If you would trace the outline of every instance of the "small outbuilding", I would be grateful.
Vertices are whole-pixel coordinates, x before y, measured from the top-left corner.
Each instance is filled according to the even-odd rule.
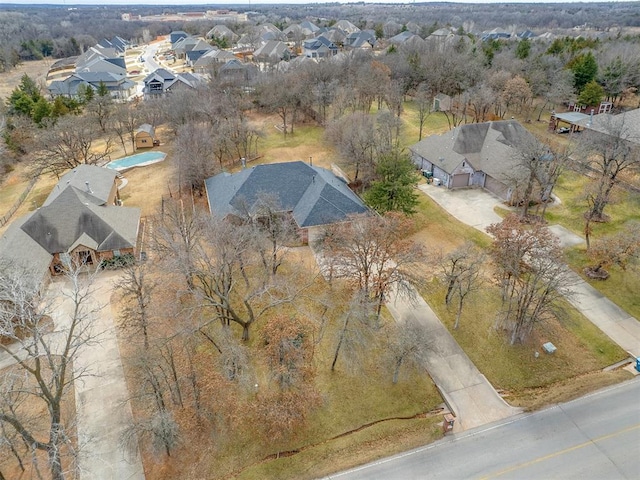
[[[149,124],[143,124],[135,131],[135,145],[136,149],[143,148],[150,148],[157,144],[155,137],[155,130],[153,126]]]

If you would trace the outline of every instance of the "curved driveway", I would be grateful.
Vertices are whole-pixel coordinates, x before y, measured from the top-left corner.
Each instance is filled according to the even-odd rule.
[[[578,274],[572,272],[572,289],[576,292],[573,296],[567,299],[571,304],[615,342],[633,357],[640,357],[640,322],[619,307],[605,296],[582,279]],[[439,187],[429,184],[420,184],[419,189],[426,194],[448,212],[462,222],[486,233],[486,227],[502,220],[494,211],[495,206],[506,207],[500,199],[487,191],[478,188],[450,190],[444,187]],[[559,225],[553,225],[548,228],[559,238],[562,246],[566,247],[581,244],[583,239]]]

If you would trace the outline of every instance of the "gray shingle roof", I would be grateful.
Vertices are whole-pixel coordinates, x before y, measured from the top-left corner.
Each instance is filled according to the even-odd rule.
[[[117,172],[113,170],[92,165],[79,165],[61,177],[58,183],[54,188],[45,201],[43,205],[48,205],[70,185],[88,194],[86,198],[96,205],[104,205],[108,200],[116,178]],[[87,188],[87,181],[88,183],[89,192]]]
[[[86,235],[90,238],[98,251],[131,248],[135,246],[140,215],[140,209],[136,208],[108,206],[99,206],[89,201],[89,195],[73,186],[68,186],[59,193],[53,201],[37,210],[22,226],[22,230],[50,254],[68,252],[71,247],[75,245],[81,236]]]
[[[0,236],[0,262],[14,264],[33,272],[43,276],[45,275],[53,258],[53,256],[44,249],[21,228],[23,224],[29,220],[35,212],[32,212],[13,221],[2,236]]]
[[[522,141],[533,142],[533,136],[516,121],[508,120],[463,125],[441,135],[433,135],[426,138],[410,147],[411,151],[426,159],[446,172],[450,174],[465,160],[477,171],[481,171],[501,181],[507,181],[520,171],[520,162],[517,152],[517,147]]]
[[[345,183],[326,169],[310,166],[300,161],[293,162],[259,165],[233,174],[223,173],[207,179],[205,183],[211,212],[221,217],[231,214],[241,214],[244,210],[252,211],[260,194],[267,194],[276,196],[283,211],[292,212],[295,220],[299,227],[307,227],[343,221],[350,214],[365,213],[367,209],[362,202],[348,187]]]

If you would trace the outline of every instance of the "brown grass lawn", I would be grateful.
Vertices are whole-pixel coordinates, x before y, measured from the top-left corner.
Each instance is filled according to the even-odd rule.
[[[43,87],[45,86],[46,75],[50,66],[56,60],[48,59],[24,62],[8,72],[4,72],[0,73],[0,99],[3,103],[10,95],[13,90],[18,86],[23,75],[26,74],[34,80],[39,85]]]
[[[145,448],[143,454],[147,478],[213,479],[218,478],[260,478],[299,479],[312,478],[363,463],[396,452],[427,443],[441,437],[439,407],[442,401],[430,379],[423,371],[407,370],[398,383],[392,385],[390,368],[382,359],[382,352],[371,351],[360,372],[350,371],[343,359],[339,360],[336,371],[332,373],[329,368],[335,346],[335,329],[339,322],[335,312],[330,317],[327,329],[314,348],[315,383],[321,395],[321,405],[311,414],[306,427],[298,430],[295,436],[273,445],[269,439],[262,439],[254,422],[237,418],[223,422],[212,431],[191,432],[185,426],[181,444],[168,460]],[[285,275],[304,266],[313,272],[316,263],[307,247],[293,248],[281,272]],[[235,405],[217,405],[216,415],[222,418],[226,413],[233,412],[238,416],[251,415],[252,394],[235,396],[232,401]],[[205,341],[199,348],[201,360],[198,364],[200,378],[207,379],[218,355]],[[159,271],[158,302],[174,297],[176,288],[167,274]],[[299,299],[296,308],[286,306],[278,310],[278,314],[299,315],[307,311],[315,311],[318,307],[307,299]],[[203,385],[203,401],[212,408],[227,394],[208,385]],[[264,319],[253,327],[249,349],[259,351],[262,345],[261,330]],[[270,381],[258,357],[255,367],[257,383],[266,389]],[[151,335],[159,335],[177,327],[179,316],[167,324],[155,323]],[[121,336],[120,348],[125,359],[135,353],[136,347]],[[309,296],[322,294],[328,287],[320,276],[308,292]],[[121,300],[116,293],[111,300],[116,313],[121,310]],[[277,458],[273,455],[279,450],[298,452]],[[345,295],[340,285],[334,285],[334,297]],[[175,418],[188,420],[188,412],[177,412]],[[134,401],[134,414],[142,411],[141,405]],[[129,378],[131,391],[138,379]]]

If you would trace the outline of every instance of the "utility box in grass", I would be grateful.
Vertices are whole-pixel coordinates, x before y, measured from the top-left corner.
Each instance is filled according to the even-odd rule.
[[[550,342],[547,342],[542,345],[543,350],[548,354],[552,354],[557,350],[555,346]]]

